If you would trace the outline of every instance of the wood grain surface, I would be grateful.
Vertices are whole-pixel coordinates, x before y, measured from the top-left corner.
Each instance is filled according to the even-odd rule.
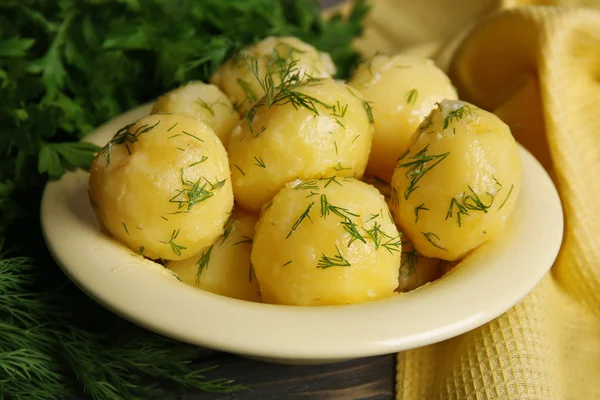
[[[246,386],[247,390],[230,394],[208,394],[196,392],[186,393],[185,400],[217,399],[222,400],[247,400],[252,399],[277,400],[281,399],[292,400],[392,400],[394,396],[394,381],[395,355],[390,355],[366,358],[333,364],[309,366],[296,366],[265,363],[224,353],[204,350],[197,364],[198,368],[208,367],[218,364],[218,369],[210,376],[232,379]]]

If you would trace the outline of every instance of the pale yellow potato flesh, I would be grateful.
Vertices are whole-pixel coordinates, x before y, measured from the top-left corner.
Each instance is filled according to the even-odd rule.
[[[336,70],[329,54],[320,51],[297,38],[284,36],[286,37],[268,37],[251,46],[244,48],[240,53],[236,54],[224,63],[211,78],[210,82],[216,85],[224,91],[236,105],[240,113],[243,114],[250,109],[255,102],[265,95],[265,91],[259,83],[256,77],[248,67],[244,55],[250,60],[256,60],[258,77],[262,80],[268,74],[272,77],[275,87],[281,83],[281,70],[293,62],[293,71],[289,76],[296,74],[301,78],[309,75],[314,78],[323,78],[335,76]]]
[[[264,302],[278,304],[307,306],[353,304],[392,296],[398,284],[401,245],[401,239],[384,199],[375,188],[352,178],[336,178],[323,180],[294,181],[281,190],[264,209],[257,224],[252,253],[252,260]]]
[[[458,99],[457,94],[448,77],[428,59],[404,55],[389,56],[376,55],[359,66],[347,84],[362,91],[365,100],[372,102],[375,131],[367,172],[390,182],[399,156],[405,151],[409,144],[411,136],[419,125],[435,106],[436,102],[446,99]]]
[[[257,212],[287,183],[297,179],[308,179],[326,176],[354,176],[361,178],[367,164],[373,133],[368,114],[365,110],[358,91],[349,89],[345,84],[331,79],[324,79],[294,90],[298,93],[309,96],[323,104],[314,104],[318,114],[308,108],[290,103],[270,106],[260,103],[255,106],[256,113],[250,122],[244,118],[231,133],[228,151],[236,202],[249,211]]]
[[[424,256],[456,261],[481,244],[494,238],[502,231],[515,205],[521,186],[521,163],[517,145],[507,125],[494,115],[465,102],[445,100],[426,118],[413,136],[407,153],[403,154],[392,180],[392,205],[397,222],[418,251]]]
[[[399,283],[397,291],[402,292],[406,292],[414,290],[430,282],[437,280],[442,276],[444,271],[441,260],[433,258],[426,257],[420,254],[414,249],[414,245],[403,237],[402,246],[403,246],[400,266]]]
[[[233,104],[225,94],[217,86],[197,81],[193,81],[160,96],[154,104],[151,112],[152,114],[163,113],[180,113],[199,118],[213,130],[226,148],[231,131],[238,122],[240,118]]]
[[[230,219],[225,226],[225,231],[214,243],[189,259],[168,262],[166,266],[175,273],[182,282],[209,292],[237,299],[257,302],[261,302],[260,289],[251,264],[251,251],[257,217],[238,208],[234,210]]]
[[[195,118],[179,114],[160,114],[147,116],[128,126],[122,128],[98,154],[92,164],[89,185],[90,200],[100,223],[117,239],[138,253],[152,259],[174,260],[187,258],[215,241],[223,232],[223,227],[233,206],[233,195],[226,150],[211,128]]]

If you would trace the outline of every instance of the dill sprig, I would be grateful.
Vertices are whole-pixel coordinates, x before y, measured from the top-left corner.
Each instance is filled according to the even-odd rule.
[[[196,263],[198,266],[196,274],[196,285],[200,285],[200,278],[204,270],[208,268],[212,251],[214,247],[214,244],[213,244],[203,251],[200,257]]]
[[[173,252],[175,254],[180,257],[182,253],[182,250],[187,250],[187,247],[179,245],[177,245],[174,241],[178,236],[180,232],[180,229],[176,229],[178,230],[173,230],[170,239],[167,241],[160,241],[160,243],[166,244],[170,245]]]
[[[366,232],[371,239],[375,245],[376,249],[380,248],[382,238],[386,238],[391,239],[391,238],[387,233],[382,230],[381,231],[381,226],[379,223],[375,222],[370,230],[365,229]],[[379,216],[379,214],[376,215]]]
[[[459,108],[448,113],[444,120],[443,129],[447,129],[452,122],[461,120],[464,116],[474,116],[474,108],[467,104],[465,104]],[[440,107],[438,102],[438,108]]]
[[[414,89],[409,90],[405,95],[407,105],[408,104],[412,104],[413,106],[416,102],[418,95],[418,90],[413,88]]]
[[[266,168],[266,166],[264,162],[261,157],[254,156],[255,162],[255,164],[254,165],[259,167],[262,168]]]
[[[316,180],[305,180],[307,181],[303,181],[294,187],[294,190],[319,190],[319,188],[318,184]]]
[[[318,261],[317,268],[325,269],[333,267],[348,267],[352,265],[344,258],[336,244],[336,247],[337,254],[331,257],[323,254],[320,260]]]
[[[348,245],[349,247],[356,239],[366,244],[366,240],[358,230],[356,223],[352,219],[351,217],[359,217],[359,215],[352,212],[345,208],[335,206],[329,203],[326,195],[322,194],[320,198],[321,212],[321,217],[325,219],[331,213],[342,219],[340,223],[345,231],[351,236]]]
[[[480,211],[487,214],[489,208],[491,207],[494,201],[494,196],[488,193],[490,197],[490,202],[488,205],[484,204],[478,194],[474,191],[470,185],[467,185],[469,193],[463,192],[460,200],[453,198],[451,199],[449,208],[445,220],[453,217],[453,212],[456,215],[458,226],[461,227],[461,215],[468,216],[470,211]]]
[[[413,156],[408,157],[407,161],[397,166],[396,169],[405,168],[407,169],[405,176],[410,179],[410,181],[404,192],[404,197],[407,201],[412,192],[418,188],[419,188],[418,183],[425,175],[446,158],[451,153],[449,152],[437,155],[427,155],[428,145]],[[400,157],[399,161],[401,161],[408,155],[407,151]]]
[[[177,192],[169,201],[169,202],[178,204],[178,209],[185,208],[188,212],[196,205],[214,196],[214,190],[223,186],[226,180],[218,181],[214,185],[204,178],[200,178],[195,181],[191,181],[184,178],[184,169],[181,167],[180,174],[180,179],[182,186]]]
[[[287,235],[285,239],[289,238],[295,231],[305,218],[308,218],[312,223],[312,219],[310,217],[310,212],[313,206],[314,206],[314,202],[311,202],[306,209],[299,217],[293,225],[290,231]]]
[[[138,127],[134,132],[130,132],[130,129],[137,123],[132,123],[125,126],[118,130],[111,140],[100,150],[100,153],[104,155],[107,165],[110,165],[111,160],[110,156],[113,145],[125,145],[129,155],[131,152],[129,145],[138,141],[140,136],[153,130],[160,123],[160,119],[154,125],[144,124]]]
[[[498,210],[502,209],[504,205],[505,205],[509,198],[512,193],[512,192],[514,188],[514,184],[511,184],[511,186],[507,195],[505,199],[499,207]]]
[[[448,250],[436,243],[434,242],[436,241],[440,242],[440,238],[433,232],[421,232],[421,233],[428,242],[433,246],[437,248],[446,251]]]
[[[417,223],[419,218],[419,212],[422,211],[427,211],[431,210],[425,207],[424,208],[424,203],[421,204],[414,208],[415,218],[415,223]]]
[[[400,252],[402,246],[402,242],[401,240],[402,234],[400,233],[395,237],[391,238],[385,242],[380,245],[385,248],[391,255],[395,252]]]

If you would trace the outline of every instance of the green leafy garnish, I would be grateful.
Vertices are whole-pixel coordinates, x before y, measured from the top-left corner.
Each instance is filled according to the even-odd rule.
[[[323,254],[317,265],[317,268],[325,269],[333,267],[348,267],[352,265],[343,257],[338,247],[336,245],[337,254],[331,257]]]
[[[292,227],[285,239],[289,238],[294,232],[306,217],[307,218],[312,222],[312,220],[310,217],[310,212],[313,206],[314,206],[314,202],[311,202],[306,209],[299,217]]]
[[[405,176],[410,179],[409,185],[405,188],[404,197],[407,201],[412,192],[418,188],[419,188],[418,183],[425,175],[446,158],[450,153],[448,152],[437,155],[427,155],[428,146],[425,147],[414,155],[407,158],[407,161],[398,165],[395,169],[405,168],[407,169]],[[409,153],[404,153],[398,161],[402,161]]]

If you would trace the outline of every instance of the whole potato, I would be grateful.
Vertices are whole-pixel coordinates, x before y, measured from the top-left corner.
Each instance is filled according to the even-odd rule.
[[[425,120],[412,137],[409,148],[401,157],[392,181],[392,206],[395,210],[394,216],[417,250],[425,256],[449,260],[458,260],[475,248],[499,234],[504,227],[515,205],[521,187],[521,163],[517,145],[507,125],[494,115],[465,102],[446,100],[440,103]]]
[[[278,304],[312,306],[357,303],[392,296],[398,284],[401,244],[400,236],[392,219],[384,199],[375,188],[352,178],[331,178],[327,179],[296,181],[283,188],[264,209],[257,224],[251,258],[260,284],[263,301]]]
[[[226,148],[232,128],[239,122],[239,116],[232,103],[226,95],[216,86],[197,81],[194,81],[180,87],[162,95],[157,100],[153,106],[151,114],[164,113],[180,113],[198,118],[208,125],[217,135]]]
[[[372,138],[372,127],[367,113],[357,91],[351,91],[345,84],[329,79],[323,79],[291,89],[281,96],[282,101],[269,106],[264,98],[253,109],[253,117],[244,119],[232,132],[228,148],[235,197],[237,202],[249,211],[258,212],[263,204],[267,202],[287,183],[297,178],[306,179],[332,175],[362,177],[368,159]],[[302,105],[288,99],[297,95],[310,105]]]
[[[92,164],[89,185],[90,200],[100,223],[117,239],[135,251],[152,259],[184,259],[213,243],[222,231],[233,205],[233,196],[227,157],[224,147],[213,131],[198,119],[180,114],[161,114],[147,116],[119,130],[112,139],[98,154]]]
[[[166,266],[178,275],[180,280],[189,285],[217,294],[238,299],[259,302],[261,299],[259,286],[250,259],[252,244],[257,217],[240,209],[235,209],[230,219],[226,225],[224,233],[212,244],[193,257],[183,260],[168,262]]]
[[[268,76],[273,79],[273,83],[276,88],[281,82],[281,76],[287,73],[288,77],[294,75],[301,79],[308,75],[314,78],[322,78],[335,76],[336,69],[329,54],[319,51],[312,46],[294,37],[275,37],[271,36],[264,39],[251,46],[245,48],[225,62],[211,78],[211,82],[223,90],[235,103],[239,111],[242,115],[251,108],[253,104],[265,95],[265,91],[259,81]],[[256,61],[256,76],[248,67],[247,62]]]
[[[411,136],[419,125],[435,106],[436,102],[446,99],[457,99],[457,94],[448,77],[428,59],[411,56],[399,55],[394,56],[376,55],[359,66],[347,84],[362,91],[364,99],[373,103],[374,126],[375,130],[372,149],[367,168],[367,172],[387,181],[391,181],[397,159],[408,147]]]

